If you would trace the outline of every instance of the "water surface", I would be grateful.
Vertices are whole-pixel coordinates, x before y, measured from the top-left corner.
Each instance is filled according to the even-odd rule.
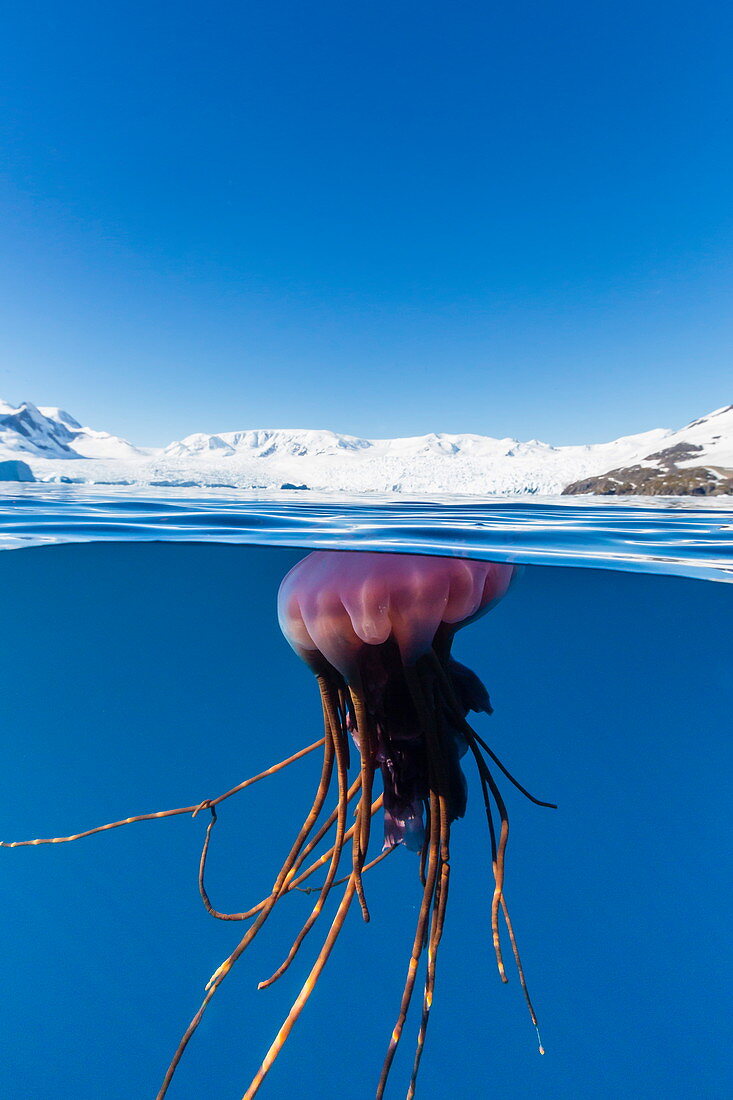
[[[586,566],[681,575],[720,580],[733,579],[733,498],[712,498],[701,504],[697,498],[605,498],[455,497],[354,496],[292,492],[265,495],[224,490],[158,489],[121,486],[52,486],[32,484],[0,486],[0,548],[12,549],[38,545],[92,541],[198,541],[317,548],[366,549],[448,554],[539,564]]]

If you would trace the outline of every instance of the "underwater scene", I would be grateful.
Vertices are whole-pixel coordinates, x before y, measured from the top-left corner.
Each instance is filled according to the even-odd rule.
[[[729,1097],[730,882],[733,679],[733,511],[729,504],[515,500],[358,501],[194,495],[15,486],[0,501],[0,588],[6,624],[0,673],[4,754],[0,808],[2,924],[0,1035],[0,1093],[14,1097],[222,1097],[423,1097]]]

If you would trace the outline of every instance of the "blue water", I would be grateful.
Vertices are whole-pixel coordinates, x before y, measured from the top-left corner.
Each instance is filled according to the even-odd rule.
[[[537,809],[504,783],[512,821],[506,888],[547,1053],[539,1057],[516,978],[500,985],[488,934],[492,875],[480,791],[469,770],[469,811],[453,830],[451,898],[418,1097],[727,1097],[731,1090],[727,1009],[731,976],[730,716],[733,711],[732,586],[733,547],[731,506],[448,501],[351,504],[326,500],[137,497],[32,487],[2,496],[0,534],[5,546],[34,546],[23,553],[0,554],[4,622],[0,693],[3,700],[4,764],[0,789],[0,838],[60,835],[133,814],[190,804],[213,796],[321,736],[320,706],[314,679],[281,638],[274,613],[277,588],[284,573],[313,546],[370,546],[507,558],[529,563],[503,603],[457,636],[456,655],[486,679],[496,710],[476,727],[534,794],[558,802],[558,811]],[[195,879],[206,820],[183,817],[138,824],[66,845],[1,850],[0,1094],[15,1097],[133,1098],[155,1096],[172,1051],[203,996],[204,983],[241,936],[242,926],[213,921],[201,907]],[[371,1098],[401,993],[420,894],[414,855],[400,849],[366,877],[372,922],[352,913],[313,997],[261,1092],[262,1097]],[[314,899],[290,894],[222,986],[181,1062],[169,1097],[241,1097],[309,968],[326,929],[317,925],[289,973],[269,991],[255,989],[281,960]],[[223,804],[212,843],[207,886],[218,908],[241,909],[265,896],[311,801],[319,766],[314,754]],[[405,1096],[418,1013],[412,1014],[387,1095]]]

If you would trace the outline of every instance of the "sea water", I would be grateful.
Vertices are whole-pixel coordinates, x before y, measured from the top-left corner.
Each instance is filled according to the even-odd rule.
[[[487,683],[496,713],[476,718],[476,728],[527,788],[559,809],[540,809],[502,782],[511,818],[506,891],[547,1054],[540,1057],[516,977],[503,987],[496,972],[490,933],[490,848],[479,788],[468,761],[469,812],[453,826],[450,900],[418,1098],[730,1096],[731,715],[733,711],[733,535],[728,508],[507,502],[362,503],[158,496],[29,488],[1,502],[3,544],[31,548],[0,555],[3,622],[0,692],[3,708],[0,839],[62,835],[135,814],[199,803],[318,739],[322,722],[316,682],[279,633],[274,603],[281,578],[308,550],[321,545],[459,553],[526,563],[504,602],[456,637],[455,654]],[[1,850],[0,1093],[5,1096],[124,1100],[154,1096],[181,1035],[200,1002],[206,981],[242,936],[243,925],[211,920],[198,899],[197,871],[206,818],[203,814],[135,824],[70,844]],[[372,922],[365,925],[355,907],[306,1009],[262,1089],[262,1097],[371,1098],[397,1012],[421,893],[415,856],[400,848],[365,877]],[[255,987],[279,965],[315,899],[288,894],[217,993],[175,1076],[169,1097],[241,1097],[297,993],[327,930],[335,898],[283,979],[263,992]],[[207,888],[217,909],[238,911],[265,897],[310,804],[319,770],[317,752],[221,804],[209,858]],[[419,983],[387,1095],[405,1095],[421,996]]]

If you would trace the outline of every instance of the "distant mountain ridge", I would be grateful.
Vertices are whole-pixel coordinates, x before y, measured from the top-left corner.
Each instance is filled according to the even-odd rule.
[[[728,479],[733,476],[733,405],[725,406],[677,430],[657,429],[605,443],[556,447],[537,440],[499,439],[483,435],[432,433],[424,436],[389,439],[366,439],[317,429],[253,429],[216,433],[196,433],[158,449],[140,448],[116,435],[86,427],[62,409],[25,403],[16,407],[0,401],[0,459],[23,458],[39,481],[120,482],[147,484],[222,486],[246,489],[308,488],[321,491],[492,494],[584,492],[729,492]]]
[[[12,457],[29,456],[46,459],[74,460],[82,458],[127,458],[142,457],[149,453],[133,446],[127,441],[106,432],[84,427],[68,413],[58,407],[37,407],[28,401],[14,407],[0,400],[0,452],[12,452]]]
[[[4,402],[0,402],[0,446],[16,454],[26,453],[46,458],[63,458],[72,459],[79,456],[70,445],[74,435],[67,424],[61,419],[47,416],[30,403],[24,403],[16,408]],[[79,427],[73,419],[69,417],[70,422]]]

